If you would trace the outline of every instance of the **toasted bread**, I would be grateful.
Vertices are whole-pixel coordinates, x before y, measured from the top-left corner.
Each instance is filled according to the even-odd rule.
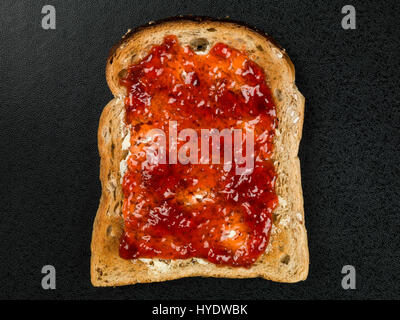
[[[295,74],[294,67],[286,52],[282,49],[268,36],[246,26],[234,22],[213,20],[206,18],[182,18],[162,21],[128,32],[116,46],[112,49],[106,65],[106,77],[108,85],[115,98],[108,103],[101,116],[98,132],[98,146],[101,159],[100,170],[100,177],[102,188],[100,203],[94,223],[91,247],[91,281],[94,286],[117,286],[137,283],[162,281],[195,276],[237,278],[259,277],[281,282],[295,282],[306,279],[308,274],[309,258],[305,225],[299,160],[297,156],[301,137],[304,114],[304,98],[295,85]],[[264,69],[268,85],[273,94],[277,112],[278,126],[275,133],[273,160],[277,174],[276,191],[279,201],[278,207],[274,210],[272,231],[268,248],[250,268],[215,265],[205,260],[196,258],[167,260],[159,259],[141,259],[127,260],[120,258],[118,248],[124,225],[122,214],[123,192],[122,194],[120,164],[127,156],[128,152],[124,146],[124,140],[129,133],[124,121],[125,112],[124,103],[126,88],[121,86],[119,82],[122,71],[145,56],[153,45],[160,44],[166,35],[176,35],[182,46],[190,46],[196,51],[208,51],[215,43],[221,42],[247,53],[250,58]]]

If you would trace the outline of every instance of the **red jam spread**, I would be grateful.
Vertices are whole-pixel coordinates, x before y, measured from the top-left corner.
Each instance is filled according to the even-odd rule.
[[[124,195],[123,212],[125,223],[124,232],[120,242],[120,256],[125,259],[146,258],[177,259],[202,258],[216,264],[250,267],[267,248],[272,224],[272,213],[279,201],[275,192],[276,173],[271,158],[273,150],[273,139],[277,122],[275,106],[262,69],[244,53],[221,43],[215,44],[206,55],[197,54],[189,47],[181,47],[176,36],[166,36],[162,44],[153,46],[147,56],[129,68],[119,83],[127,88],[127,96],[125,101],[126,123],[130,129],[130,151],[122,186]],[[224,168],[223,160],[220,164],[173,164],[169,162],[150,165],[146,162],[146,134],[150,129],[157,128],[165,131],[168,138],[169,121],[176,121],[178,129],[193,128],[200,135],[200,129],[244,128],[250,125],[254,130],[254,168],[251,173],[237,175],[234,164],[229,171]],[[178,147],[187,142],[178,140]]]

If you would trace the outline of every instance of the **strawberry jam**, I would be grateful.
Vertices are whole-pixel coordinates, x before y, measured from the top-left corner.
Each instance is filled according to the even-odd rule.
[[[272,213],[278,203],[275,191],[276,173],[272,162],[273,140],[277,121],[275,108],[270,90],[267,86],[263,70],[244,53],[221,43],[215,44],[206,55],[197,54],[189,47],[182,47],[175,36],[166,36],[162,44],[153,46],[147,56],[127,69],[120,82],[128,90],[125,102],[126,116],[125,120],[130,129],[130,151],[122,185],[124,195],[123,212],[125,225],[120,244],[120,256],[125,259],[146,258],[181,259],[195,257],[205,259],[216,264],[250,267],[267,248],[272,224]],[[238,175],[234,168],[243,164],[224,165],[224,160],[227,156],[223,147],[226,137],[220,137],[221,163],[173,163],[169,149],[173,145],[170,121],[175,123],[178,132],[189,127],[201,136],[201,129],[239,129],[252,128],[254,133],[253,169]],[[155,128],[166,132],[167,161],[150,163],[145,152],[150,147],[148,133]],[[178,150],[188,140],[178,138],[175,146]],[[246,150],[244,138],[242,150]],[[211,160],[211,138],[209,148]]]

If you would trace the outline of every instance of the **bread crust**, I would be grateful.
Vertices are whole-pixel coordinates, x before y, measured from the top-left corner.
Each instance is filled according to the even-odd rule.
[[[286,52],[269,37],[253,29],[235,22],[215,20],[199,17],[183,18],[165,20],[128,32],[118,44],[114,46],[107,61],[106,74],[107,82],[115,98],[108,103],[101,115],[98,133],[98,146],[101,159],[100,168],[100,177],[102,188],[100,203],[94,223],[91,247],[91,281],[94,286],[113,286],[162,281],[194,276],[238,278],[260,277],[281,282],[295,282],[306,279],[308,274],[309,260],[307,237],[304,220],[303,198],[301,184],[300,163],[297,157],[304,116],[304,98],[295,85],[295,69]],[[153,45],[161,43],[164,36],[170,34],[176,35],[181,45],[191,45],[193,39],[207,39],[209,49],[217,42],[222,42],[247,53],[249,57],[264,69],[268,85],[271,89],[276,105],[278,125],[274,142],[275,147],[273,159],[277,174],[276,191],[280,202],[274,212],[273,227],[268,248],[250,268],[219,266],[197,258],[172,260],[152,259],[123,260],[118,254],[119,240],[123,232],[122,202],[123,198],[121,183],[120,162],[127,157],[127,151],[122,149],[122,142],[129,130],[124,124],[124,102],[125,88],[119,85],[119,76],[121,71],[145,56]]]

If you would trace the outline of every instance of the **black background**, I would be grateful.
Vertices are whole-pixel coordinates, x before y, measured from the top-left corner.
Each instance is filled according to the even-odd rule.
[[[339,299],[400,298],[399,219],[400,188],[399,145],[400,141],[399,70],[399,5],[394,1],[350,1],[357,11],[357,30],[343,30],[341,26],[341,9],[349,1],[165,1],[8,1],[1,0],[0,119],[1,188],[0,201],[0,298],[91,299],[95,298],[166,299],[293,299],[328,298]],[[295,284],[281,284],[259,279],[234,280],[230,279],[190,278],[162,283],[145,284],[116,288],[92,288],[89,278],[91,231],[100,196],[99,165],[96,131],[102,109],[112,97],[105,80],[105,63],[109,50],[128,29],[155,20],[181,14],[191,14],[230,18],[246,22],[270,34],[287,50],[296,67],[296,83],[307,100],[303,135],[300,150],[305,207],[310,253],[310,272],[307,281]],[[54,265],[57,271],[57,290],[41,289],[41,267],[47,264]],[[343,290],[341,286],[341,268],[348,263],[357,269],[357,290]],[[41,8],[47,4],[55,5],[57,15],[56,30],[42,30],[41,25]]]

